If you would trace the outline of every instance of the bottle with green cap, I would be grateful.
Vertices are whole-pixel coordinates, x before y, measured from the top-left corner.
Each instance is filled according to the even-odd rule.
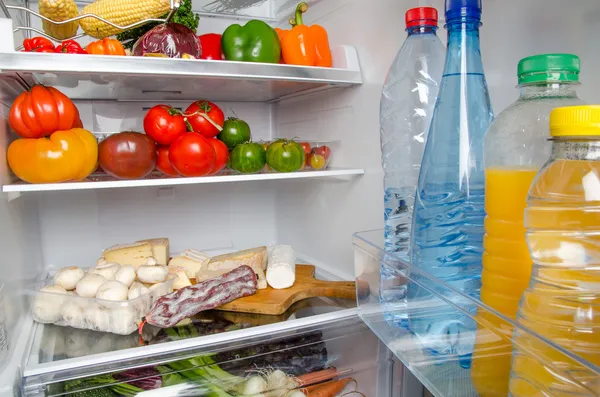
[[[548,139],[548,121],[553,108],[584,104],[577,96],[576,88],[579,83],[580,61],[577,56],[570,54],[544,54],[523,58],[518,65],[519,99],[498,115],[488,129],[484,143],[485,187],[485,205],[486,217],[484,223],[485,232],[483,245],[481,301],[510,318],[515,319],[520,299],[531,276],[532,261],[525,238],[524,215],[529,188],[536,174],[550,156],[552,144]],[[498,317],[483,313],[477,313],[481,320],[490,322],[505,337],[501,339],[494,335],[484,335],[489,330],[481,328],[477,332],[471,374],[473,385],[481,397],[507,396],[512,347],[511,342],[512,328],[505,323],[499,324]]]

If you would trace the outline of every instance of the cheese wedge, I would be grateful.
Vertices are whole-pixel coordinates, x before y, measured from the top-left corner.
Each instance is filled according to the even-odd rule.
[[[173,289],[176,290],[192,285],[188,276],[187,275],[185,268],[178,266],[168,266],[167,268],[169,274],[175,276],[173,283]]]
[[[146,264],[148,258],[153,256],[152,245],[147,242],[136,242],[138,243],[126,244],[121,244],[112,246],[104,250],[102,254],[106,261],[116,263],[122,265],[132,265],[137,268],[142,265]]]
[[[264,247],[253,248],[233,253],[216,256],[211,259],[207,266],[207,270],[225,270],[229,271],[243,265],[247,265],[255,270],[265,270],[267,265],[268,258],[267,253],[267,248],[263,246]]]
[[[194,278],[199,271],[206,268],[206,266],[210,260],[210,257],[206,254],[202,252],[194,250],[187,250],[182,253],[172,258],[169,262],[168,267],[180,267],[184,268],[188,278]]]
[[[151,244],[152,248],[153,256],[157,261],[158,264],[165,266],[167,265],[170,257],[170,246],[168,238],[156,238],[152,239],[141,240],[136,243],[142,243],[146,242]]]
[[[195,275],[196,279],[196,283],[218,277],[230,271],[229,269],[213,270],[200,269]],[[266,289],[268,284],[267,283],[265,274],[262,269],[257,269],[259,270],[254,269],[256,273],[257,277],[258,284],[257,289]]]

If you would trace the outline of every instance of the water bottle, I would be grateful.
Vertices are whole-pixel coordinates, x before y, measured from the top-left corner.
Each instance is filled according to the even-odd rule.
[[[443,69],[445,50],[442,43],[436,35],[438,14],[436,8],[426,7],[409,9],[405,15],[407,38],[392,64],[388,73],[382,92],[380,104],[380,134],[384,175],[384,196],[385,252],[398,254],[408,261],[408,254],[414,197],[421,161]],[[381,302],[400,303],[406,298],[406,285],[394,270],[381,266]],[[394,317],[390,320],[406,323],[406,313]]]
[[[448,41],[446,61],[420,172],[415,203],[411,256],[413,267],[420,268],[463,294],[478,297],[481,284],[482,243],[484,231],[484,177],[483,146],[485,133],[493,118],[492,110],[482,64],[479,40],[479,28],[481,24],[481,0],[445,0]],[[457,359],[463,368],[469,368],[473,349],[475,324],[471,317],[459,310],[453,309],[453,304],[475,315],[476,307],[459,294],[453,295],[452,305],[438,298],[428,290],[434,287],[428,279],[414,275],[414,282],[408,285],[408,299],[416,309],[409,314],[409,327],[426,353],[445,359]]]

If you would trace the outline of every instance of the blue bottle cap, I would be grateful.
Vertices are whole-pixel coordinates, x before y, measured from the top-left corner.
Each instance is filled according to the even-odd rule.
[[[445,0],[445,11],[446,21],[458,18],[462,18],[467,17],[480,19],[482,11],[482,4],[481,0]]]

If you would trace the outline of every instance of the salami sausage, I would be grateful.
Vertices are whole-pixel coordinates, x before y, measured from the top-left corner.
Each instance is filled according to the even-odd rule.
[[[185,287],[158,299],[146,317],[146,322],[161,328],[171,328],[184,319],[188,318],[202,311],[209,310],[239,298],[254,294],[257,290],[257,280],[255,272],[248,266],[240,266],[232,271],[215,278],[203,281],[197,284]]]

